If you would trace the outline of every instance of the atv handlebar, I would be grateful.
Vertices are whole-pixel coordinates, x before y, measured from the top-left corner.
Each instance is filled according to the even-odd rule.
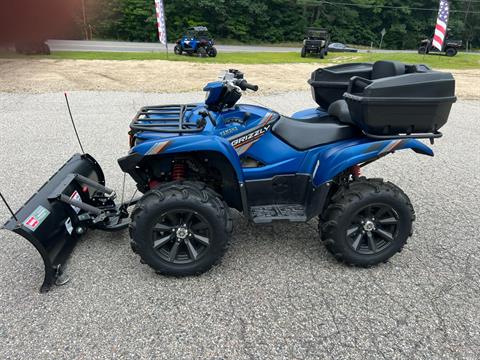
[[[248,89],[249,89],[256,92],[258,89],[259,88],[258,85],[254,85],[249,83],[245,80],[239,80],[241,81],[237,81],[236,85],[242,90],[244,91]]]

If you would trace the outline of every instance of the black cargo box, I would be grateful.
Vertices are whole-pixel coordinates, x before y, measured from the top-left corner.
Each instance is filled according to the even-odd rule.
[[[325,68],[320,68],[313,72],[308,82],[311,86],[312,96],[319,106],[326,110],[327,110],[331,103],[342,98],[343,94],[347,91],[350,79],[354,76],[359,76],[369,79],[371,75],[373,65],[370,63],[351,63],[349,64],[345,64],[337,65]]]
[[[452,105],[456,100],[455,93],[455,81],[451,73],[429,71],[422,73],[414,73],[372,80],[355,77],[351,79],[348,90],[344,95],[352,119],[364,132],[374,135],[397,135],[423,133],[436,133],[447,121]]]

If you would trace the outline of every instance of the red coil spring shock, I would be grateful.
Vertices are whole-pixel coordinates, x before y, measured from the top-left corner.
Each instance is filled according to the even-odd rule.
[[[174,181],[179,180],[183,180],[185,177],[185,170],[186,172],[185,164],[181,163],[176,163],[173,165],[172,172],[172,180]]]
[[[351,167],[351,173],[354,179],[356,179],[361,176],[361,169],[359,165],[355,165]]]

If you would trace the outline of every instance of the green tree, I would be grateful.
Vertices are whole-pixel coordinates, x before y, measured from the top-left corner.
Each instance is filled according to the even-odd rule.
[[[346,43],[379,46],[380,32],[384,27],[387,31],[384,40],[383,47],[392,48],[415,48],[421,39],[432,36],[435,24],[438,0],[352,0],[346,1],[328,0],[164,0],[166,12],[168,40],[173,41],[180,37],[187,27],[197,25],[206,25],[215,38],[235,40],[241,42],[282,42],[302,40],[305,27],[316,26],[328,28],[332,35],[332,40]],[[157,33],[154,0],[85,0],[88,8],[89,20],[96,38],[143,41],[157,41]],[[480,2],[476,0],[459,0],[451,3],[450,28],[452,37],[467,40],[475,46],[480,46]],[[409,8],[435,9],[432,11],[413,10]]]

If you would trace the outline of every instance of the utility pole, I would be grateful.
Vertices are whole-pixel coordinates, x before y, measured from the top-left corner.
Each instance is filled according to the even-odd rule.
[[[83,25],[85,36],[85,40],[89,40],[87,25],[86,11],[85,0],[83,0],[81,1],[82,5],[83,23]]]
[[[465,28],[464,34],[466,37],[466,50],[468,53],[468,36],[467,23],[467,19],[470,8],[470,7],[472,0],[470,0],[468,3],[466,12],[464,20],[464,30]]]

